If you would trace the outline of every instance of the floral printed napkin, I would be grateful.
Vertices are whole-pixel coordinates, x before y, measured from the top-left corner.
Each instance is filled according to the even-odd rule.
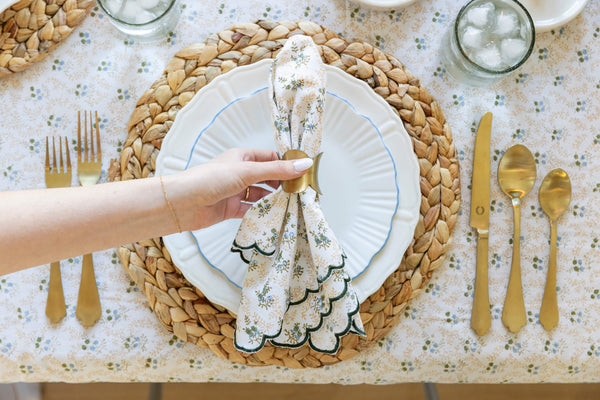
[[[231,251],[237,251],[248,265],[248,270],[243,286],[235,337],[235,345],[240,351],[255,352],[261,349],[269,339],[273,345],[288,347],[300,347],[308,341],[310,347],[320,352],[337,353],[341,337],[349,333],[365,335],[359,313],[360,304],[351,283],[351,279],[344,269],[346,257],[324,217],[317,192],[311,187],[300,193],[287,193],[281,188],[260,200],[245,214]],[[273,63],[269,85],[275,141],[280,155],[291,149],[302,149],[311,158],[318,154],[321,146],[325,97],[325,69],[316,46],[309,37],[297,35],[289,39]]]

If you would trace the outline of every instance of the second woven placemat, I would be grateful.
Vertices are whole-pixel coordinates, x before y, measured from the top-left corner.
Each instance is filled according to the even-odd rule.
[[[84,20],[87,14],[95,2],[91,0],[20,0],[5,10],[0,10],[0,77],[24,70],[34,63],[41,60],[60,42],[70,35],[74,28]]]
[[[120,247],[117,254],[132,278],[143,291],[160,322],[180,339],[209,348],[218,356],[239,363],[250,365],[277,365],[295,368],[318,367],[348,359],[379,341],[398,320],[408,301],[418,295],[434,270],[442,264],[458,214],[460,200],[459,167],[452,136],[439,104],[410,72],[394,57],[363,41],[343,39],[331,30],[311,22],[280,22],[262,20],[255,23],[244,23],[208,37],[205,43],[192,45],[179,51],[168,64],[163,74],[139,100],[128,124],[128,135],[119,159],[111,163],[110,180],[140,179],[153,175],[157,156],[163,139],[168,132],[179,110],[189,102],[197,91],[217,76],[240,66],[275,57],[287,38],[298,33],[311,36],[320,49],[325,63],[341,68],[349,74],[365,81],[398,112],[410,136],[420,165],[421,215],[411,244],[404,255],[398,253],[399,267],[376,292],[361,304],[361,315],[367,336],[345,335],[338,354],[330,355],[316,352],[307,346],[296,349],[266,347],[256,354],[241,353],[234,348],[235,317],[221,307],[213,304],[196,288],[187,281],[172,262],[161,238],[147,240]]]

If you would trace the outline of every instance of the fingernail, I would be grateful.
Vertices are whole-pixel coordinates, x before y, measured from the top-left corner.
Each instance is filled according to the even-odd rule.
[[[294,168],[297,172],[304,171],[310,168],[313,164],[313,160],[309,158],[302,158],[304,159],[299,159],[294,161],[293,164]]]

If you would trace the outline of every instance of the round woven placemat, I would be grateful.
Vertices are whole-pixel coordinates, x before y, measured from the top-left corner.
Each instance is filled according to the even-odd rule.
[[[70,35],[76,25],[82,22],[95,2],[90,0],[20,0],[5,10],[0,12],[0,77],[24,70],[34,63],[43,59],[57,44]]]
[[[190,101],[196,92],[217,76],[240,66],[275,57],[287,38],[298,33],[311,36],[322,52],[323,61],[365,81],[398,112],[410,136],[420,165],[421,215],[416,228],[413,241],[404,255],[398,254],[400,265],[378,290],[361,304],[361,314],[367,337],[348,335],[343,338],[339,352],[335,355],[318,353],[306,346],[297,349],[279,348],[268,346],[255,354],[240,353],[234,347],[233,340],[236,319],[226,309],[213,304],[196,288],[187,281],[172,262],[160,237],[120,247],[117,254],[132,278],[143,291],[160,322],[180,339],[209,348],[217,355],[235,362],[250,365],[278,365],[297,368],[322,366],[348,359],[374,344],[384,336],[398,320],[408,301],[419,293],[435,269],[442,264],[458,214],[460,198],[459,167],[451,134],[439,104],[410,72],[397,59],[362,41],[343,39],[331,30],[311,22],[278,22],[263,20],[254,23],[244,23],[208,37],[205,43],[192,45],[179,51],[166,67],[164,73],[139,100],[128,124],[128,136],[118,160],[111,160],[110,180],[140,179],[153,175],[157,156],[163,139],[168,132],[179,110]]]

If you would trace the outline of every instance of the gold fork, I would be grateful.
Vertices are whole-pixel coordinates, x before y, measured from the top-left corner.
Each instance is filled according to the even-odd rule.
[[[82,143],[81,134],[81,112],[78,112],[78,178],[81,185],[85,186],[97,184],[101,174],[101,152],[98,116],[96,111],[94,121],[92,118],[92,113],[90,110],[89,115],[90,145],[88,147],[88,113],[84,112],[84,140]],[[76,312],[77,317],[85,327],[91,327],[101,316],[101,309],[99,296],[95,278],[92,254],[85,254],[83,258],[81,281],[78,296]],[[96,129],[96,149],[94,146],[94,124]],[[84,156],[82,160],[82,149],[84,152]]]
[[[63,162],[62,142],[59,137],[59,167],[57,167],[57,161],[55,143],[54,137],[52,137],[52,156],[53,160],[50,164],[49,149],[49,140],[46,136],[45,178],[47,188],[54,188],[67,187],[71,186],[71,179],[72,177],[70,156],[67,139],[68,138],[64,137],[66,158],[66,168]],[[60,261],[56,261],[51,263],[49,286],[46,308],[45,312],[51,323],[58,323],[66,314],[66,310],[60,268]]]

